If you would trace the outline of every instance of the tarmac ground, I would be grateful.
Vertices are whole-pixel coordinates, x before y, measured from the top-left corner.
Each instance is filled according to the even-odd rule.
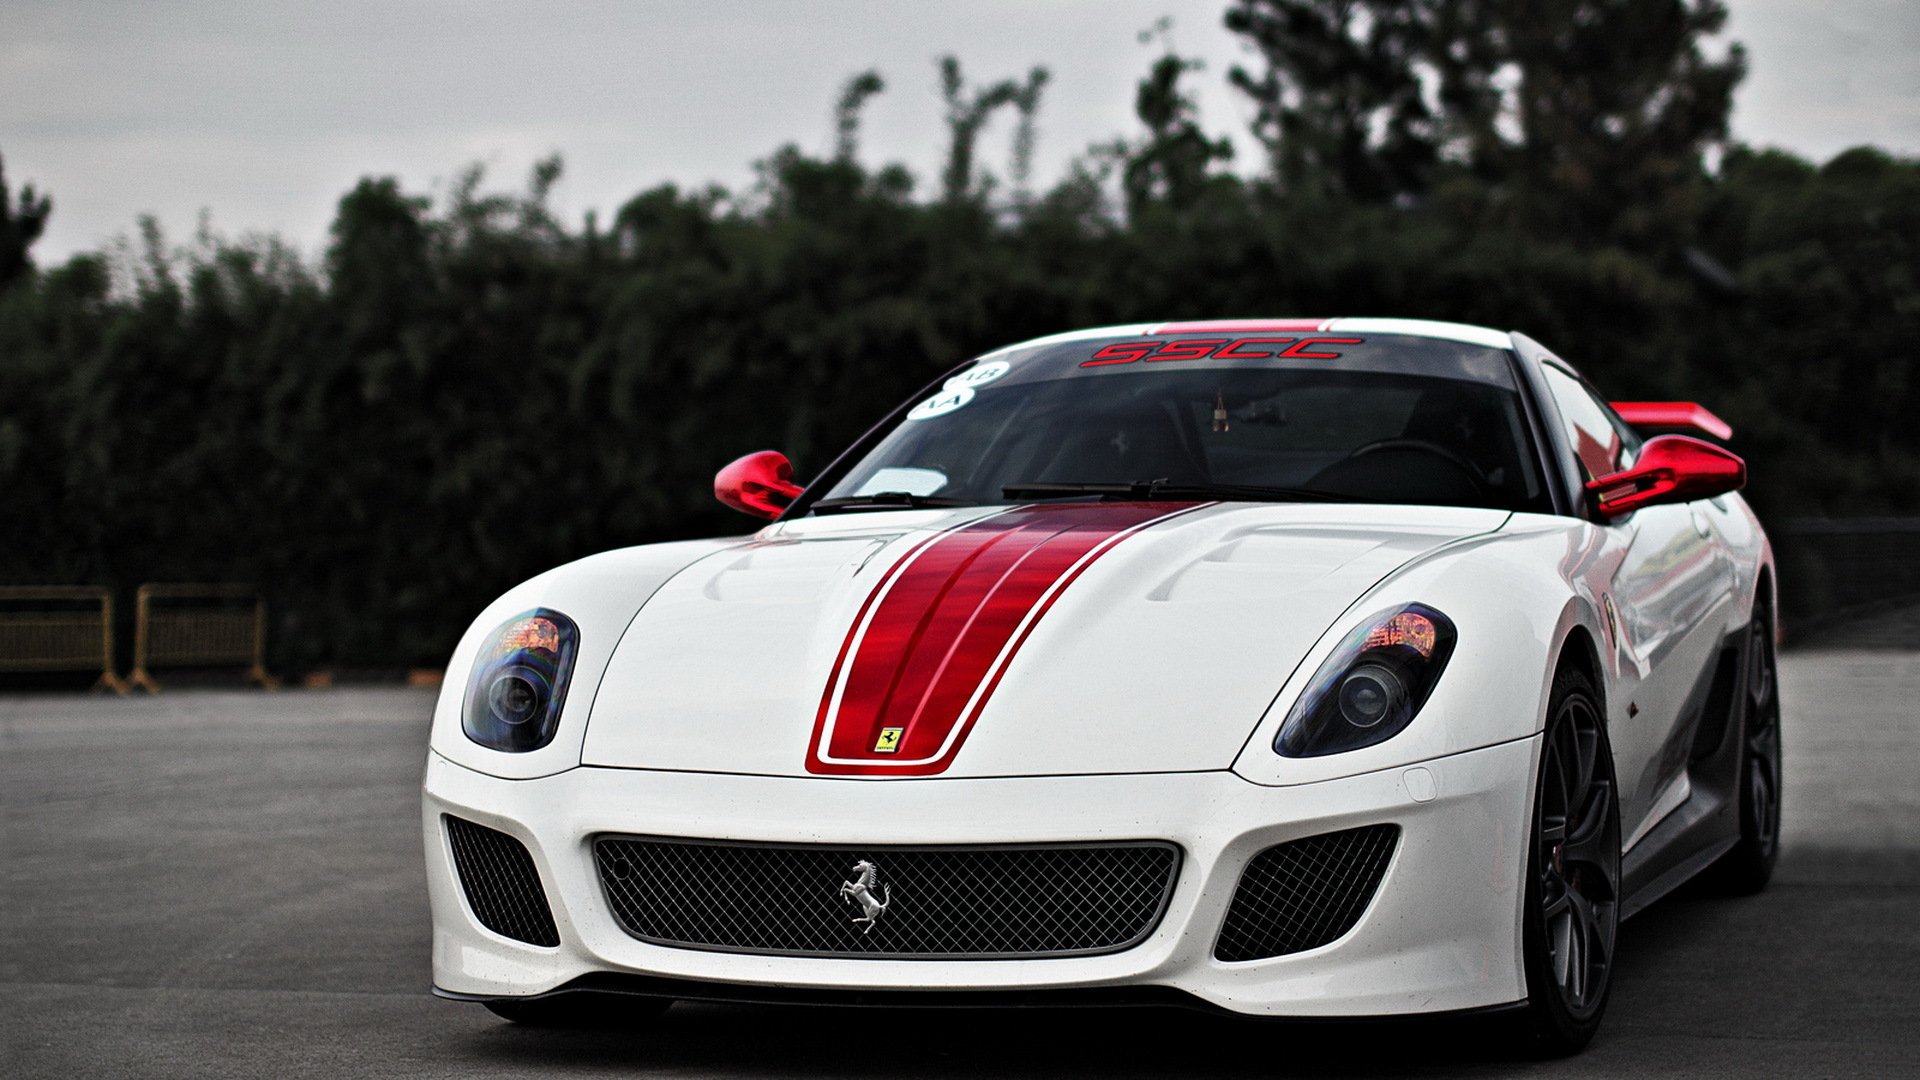
[[[182,690],[129,699],[41,694],[0,697],[0,1077],[483,1077],[629,1074],[666,1076],[1263,1075],[1845,1076],[1920,1075],[1920,783],[1920,654],[1822,650],[1784,656],[1786,776],[1783,860],[1768,892],[1736,900],[1685,889],[1623,925],[1614,992],[1602,1034],[1583,1056],[1544,1063],[1515,1052],[1505,1029],[1489,1021],[1275,1024],[1177,1010],[881,1011],[681,1003],[653,1023],[628,1031],[550,1031],[511,1026],[479,1008],[429,996],[428,933],[417,806],[431,691],[395,689],[296,691]]]

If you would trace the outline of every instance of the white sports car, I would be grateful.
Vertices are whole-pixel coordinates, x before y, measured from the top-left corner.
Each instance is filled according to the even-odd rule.
[[[1591,1037],[1607,999],[1618,921],[1705,869],[1736,890],[1764,886],[1776,854],[1780,776],[1772,550],[1743,499],[1744,464],[1718,445],[1666,431],[1730,432],[1693,403],[1608,404],[1568,365],[1523,335],[1435,321],[1342,318],[1132,325],[1050,336],[978,357],[899,408],[802,490],[780,453],[749,454],[716,477],[720,500],[771,522],[752,536],[636,547],[583,559],[517,586],[482,613],[453,654],[432,727],[423,806],[436,991],[526,1023],[639,1019],[677,998],[865,1004],[1177,1003],[1263,1016],[1328,1017],[1513,1009],[1548,1047],[1574,1049]]]

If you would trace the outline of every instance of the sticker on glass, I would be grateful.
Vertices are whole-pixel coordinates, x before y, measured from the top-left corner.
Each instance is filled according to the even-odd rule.
[[[976,395],[971,387],[961,386],[945,388],[940,392],[914,407],[907,415],[906,419],[910,421],[923,420],[940,416],[960,408],[969,403]]]
[[[884,492],[902,492],[917,496],[927,496],[936,493],[946,485],[948,479],[945,473],[937,469],[916,467],[890,466],[879,468],[853,492],[854,498]]]
[[[1011,365],[1005,361],[991,361],[971,368],[946,380],[944,387],[949,390],[955,390],[963,388],[977,388],[992,382],[1005,375],[1010,369]]]

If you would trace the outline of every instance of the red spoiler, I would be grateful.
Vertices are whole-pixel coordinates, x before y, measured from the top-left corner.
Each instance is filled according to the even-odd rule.
[[[1632,427],[1653,431],[1676,432],[1696,432],[1724,440],[1731,437],[1733,428],[1699,403],[1687,402],[1612,402],[1612,409]]]

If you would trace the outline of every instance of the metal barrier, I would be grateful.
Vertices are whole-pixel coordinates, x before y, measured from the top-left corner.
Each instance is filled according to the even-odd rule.
[[[46,672],[100,670],[94,688],[126,694],[129,686],[113,672],[113,604],[110,589],[90,586],[52,587],[0,587],[0,672]]]
[[[247,663],[247,677],[270,690],[280,683],[266,671],[264,660],[266,602],[254,586],[230,584],[145,584],[136,593],[134,668],[128,681],[153,693],[160,689],[151,672],[154,667],[204,667]]]
[[[1844,519],[1798,518],[1768,524],[1779,562],[1782,605],[1788,615],[1815,620],[1856,608],[1902,598],[1920,601],[1920,518],[1881,517]]]

